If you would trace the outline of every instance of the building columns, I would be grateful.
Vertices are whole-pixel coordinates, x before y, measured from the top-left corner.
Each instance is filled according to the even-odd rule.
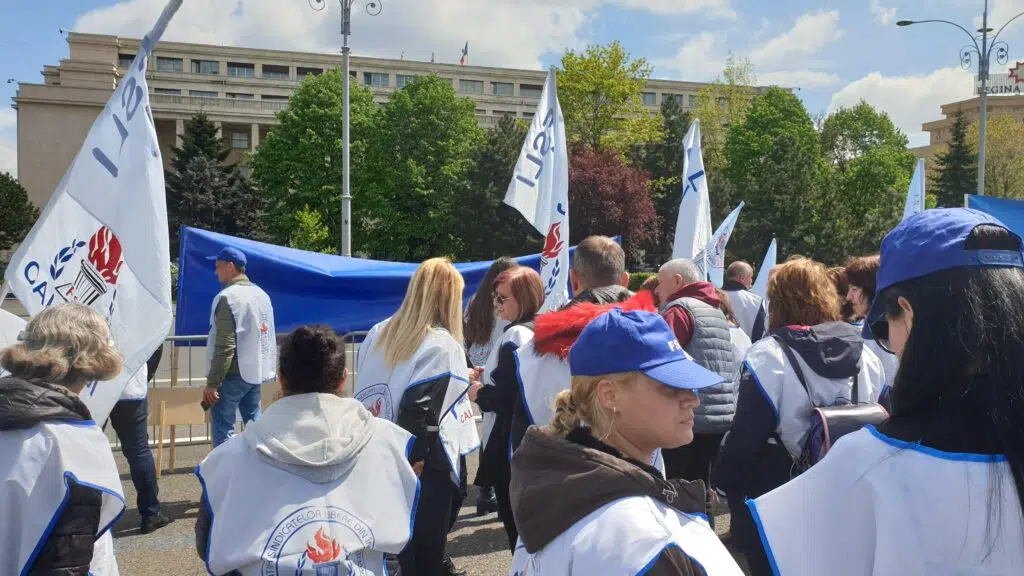
[[[178,119],[175,121],[176,147],[180,149],[183,145],[183,139],[185,131],[185,121],[182,119]]]
[[[220,121],[214,121],[214,125],[216,130],[219,137],[223,138],[224,136],[222,128],[222,122]]]
[[[253,123],[251,126],[250,151],[255,152],[260,144],[260,125],[257,123]]]

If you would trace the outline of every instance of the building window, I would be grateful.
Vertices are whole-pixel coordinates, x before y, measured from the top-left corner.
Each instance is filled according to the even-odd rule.
[[[492,94],[496,96],[514,96],[514,83],[494,82],[492,84]]]
[[[643,92],[643,105],[651,107],[656,106],[656,102],[657,98],[656,93],[650,92]]]
[[[475,114],[478,116],[485,116],[486,114],[486,110],[482,109],[475,109]]]
[[[237,99],[243,99],[250,100],[255,99],[254,94],[248,93],[230,93],[226,93],[226,98]]]
[[[414,75],[396,74],[396,87],[400,89],[413,82],[414,82],[417,77],[418,76]]]
[[[231,139],[232,148],[237,149],[249,149],[249,134],[244,132],[233,132]]]
[[[678,94],[662,93],[662,100],[663,104],[668,102],[673,101],[680,105],[684,104],[683,103],[683,95]]]
[[[693,94],[689,94],[691,95],[688,95],[688,103],[689,107],[693,108],[697,106],[697,96]]]
[[[289,97],[288,96],[272,95],[261,95],[261,99],[265,101],[288,101]]]
[[[181,95],[181,90],[172,88],[153,88],[154,94],[169,95]]]
[[[521,97],[526,98],[540,98],[542,93],[543,87],[542,85],[520,84],[520,88],[519,92]]]
[[[458,91],[462,93],[473,94],[484,94],[484,82],[479,80],[472,80],[460,79],[459,84]]]
[[[492,115],[500,117],[509,116],[515,117],[517,112],[505,110],[492,110]]]
[[[262,66],[262,76],[264,79],[285,80],[289,80],[290,78],[289,66],[271,65],[265,65]]]
[[[183,60],[180,58],[175,58],[157,57],[156,62],[156,70],[159,72],[166,72],[179,73],[183,72]]]
[[[189,90],[189,95],[193,97],[211,98],[215,98],[219,95],[217,91],[194,90]]]
[[[300,81],[308,75],[319,75],[324,71],[320,68],[300,67],[297,70],[297,76]]]
[[[234,77],[255,77],[255,68],[254,64],[227,62],[227,75]]]
[[[388,87],[390,84],[390,75],[386,73],[368,72],[364,72],[364,83],[366,86],[379,87]]]
[[[219,62],[215,61],[201,60],[191,60],[191,71],[195,74],[208,74],[215,75],[219,74]]]
[[[131,54],[118,54],[118,68],[130,68],[134,60],[135,55]]]

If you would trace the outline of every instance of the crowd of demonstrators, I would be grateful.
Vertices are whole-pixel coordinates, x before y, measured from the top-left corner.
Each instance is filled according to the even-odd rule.
[[[297,563],[301,574],[303,553],[310,569],[321,563],[338,567],[334,574],[385,573],[384,553],[399,554],[410,540],[421,485],[407,456],[414,440],[410,432],[384,418],[376,418],[359,401],[341,396],[347,376],[345,343],[327,327],[300,327],[285,338],[280,349],[279,376],[283,397],[273,403],[259,420],[246,427],[238,440],[226,443],[211,453],[196,470],[204,492],[196,527],[196,549],[212,574],[260,574],[266,562],[280,562],[283,567]],[[288,536],[268,552],[267,528],[283,522],[290,522]],[[345,522],[340,512],[331,519],[331,511],[339,511],[358,520],[360,529],[330,530],[330,522]],[[323,511],[319,522],[304,522],[307,510]],[[322,534],[327,525],[329,536]]]
[[[506,255],[495,260],[487,270],[476,293],[471,297],[465,311],[464,330],[465,343],[470,364],[473,368],[485,366],[492,350],[502,338],[505,328],[510,324],[498,314],[493,296],[494,284],[500,274],[518,265],[514,259]],[[497,502],[493,486],[478,485],[479,489],[477,505],[477,515],[482,516],[497,511]]]
[[[110,380],[122,371],[122,357],[115,347],[105,318],[86,305],[62,304],[46,308],[29,321],[15,343],[0,351],[0,366],[9,374],[0,379],[0,484],[0,500],[3,504],[4,521],[0,523],[0,573],[47,576],[78,574],[117,575],[111,527],[126,509],[121,482],[109,442],[78,395],[89,382]]]
[[[234,432],[237,411],[245,424],[257,420],[261,409],[261,385],[275,380],[277,356],[273,306],[268,295],[246,276],[247,256],[236,248],[227,247],[211,260],[215,260],[215,274],[223,288],[213,300],[207,349],[207,370],[204,406],[210,408],[214,448],[224,443]]]
[[[714,286],[703,279],[694,263],[687,259],[675,259],[663,265],[658,274],[658,293],[662,315],[683,348],[699,365],[721,376],[724,382],[699,391],[700,405],[696,408],[693,426],[694,438],[692,442],[663,452],[667,477],[707,481],[723,435],[731,426],[736,404],[735,383],[732,379],[737,363],[728,321],[720,308],[721,302]]]
[[[486,362],[482,382],[487,385],[469,392],[470,400],[476,402],[484,416],[483,444],[476,483],[494,488],[499,516],[505,528],[511,548],[518,538],[509,500],[510,462],[513,435],[521,436],[528,425],[523,407],[517,375],[516,351],[533,336],[532,322],[544,301],[544,286],[539,274],[531,268],[520,266],[507,270],[499,275],[493,286],[493,299],[499,316],[509,324]]]
[[[719,453],[712,480],[713,485],[727,495],[732,536],[737,548],[743,552],[753,574],[771,574],[754,522],[744,504],[746,499],[761,496],[790,480],[795,460],[800,458],[805,444],[810,413],[815,407],[832,405],[838,402],[875,402],[884,384],[883,370],[879,360],[865,345],[856,327],[840,321],[838,297],[823,265],[798,256],[774,268],[768,281],[769,331],[771,335],[755,343],[746,354],[739,383],[736,415]]]
[[[447,258],[433,258],[422,263],[413,275],[402,303],[394,316],[379,323],[370,330],[359,350],[359,376],[355,392],[356,398],[371,408],[374,415],[394,422],[416,436],[408,457],[420,479],[420,492],[411,541],[399,556],[402,574],[406,576],[457,573],[446,551],[447,535],[461,506],[464,455],[478,448],[480,444],[467,395],[472,374],[467,366],[462,333],[463,278]]]
[[[863,322],[876,296],[876,279],[880,264],[880,255],[876,254],[852,259],[844,269],[844,276],[847,280],[848,288],[845,299],[852,309],[852,315],[855,325],[863,327]],[[866,337],[866,343],[881,360],[885,370],[886,384],[892,387],[898,368],[898,360],[893,353],[880,347],[875,339]]]

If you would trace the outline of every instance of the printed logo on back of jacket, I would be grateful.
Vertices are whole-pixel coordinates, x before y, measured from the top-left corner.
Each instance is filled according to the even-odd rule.
[[[355,395],[355,399],[362,403],[374,416],[386,419],[390,421],[394,421],[394,412],[390,388],[387,383],[381,383],[367,387]]]
[[[366,568],[365,550],[372,550],[374,536],[369,527],[362,521],[343,509],[331,506],[325,507],[307,506],[294,511],[281,521],[271,534],[262,555],[263,561],[261,576],[372,576],[373,572]],[[292,540],[298,540],[300,549],[293,544]]]

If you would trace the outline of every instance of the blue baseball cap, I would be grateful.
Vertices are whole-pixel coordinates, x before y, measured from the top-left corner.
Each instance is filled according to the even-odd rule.
[[[245,268],[247,261],[245,254],[239,249],[231,247],[224,247],[216,256],[212,256],[206,259],[212,261],[220,261],[234,264],[238,268]]]
[[[876,278],[876,295],[894,285],[944,270],[965,267],[1024,267],[1024,253],[1020,250],[964,250],[965,242],[972,232],[980,225],[992,225],[1008,229],[1002,222],[987,213],[967,208],[927,209],[904,220],[883,239],[881,246],[880,265]],[[872,325],[882,319],[885,311],[883,301],[876,296],[865,320],[862,334],[866,338],[873,339]],[[1019,242],[1021,238],[1014,233]]]
[[[589,322],[571,348],[569,356],[570,371],[573,376],[595,376],[626,372],[640,372],[663,384],[674,388],[695,390],[725,382],[723,377],[700,366],[685,353],[669,326],[659,314],[645,311],[624,312],[619,308],[614,308]]]

